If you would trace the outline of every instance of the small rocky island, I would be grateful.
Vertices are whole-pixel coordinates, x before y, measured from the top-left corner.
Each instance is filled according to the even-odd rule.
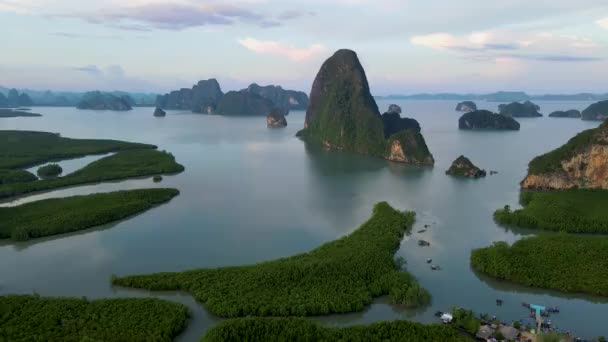
[[[595,103],[591,105],[582,112],[582,120],[597,120],[602,121],[608,118],[608,100]]]
[[[549,113],[549,117],[556,118],[581,118],[582,116],[580,111],[573,109],[565,111],[555,111],[550,114]]]
[[[297,135],[306,141],[319,144],[329,149],[344,150],[375,156],[398,162],[428,165],[434,165],[434,160],[421,133],[419,124],[411,119],[401,119],[398,106],[392,106],[382,117],[375,101],[371,94],[365,72],[355,52],[344,49],[338,51],[324,62],[313,82],[304,127]]]
[[[455,110],[459,112],[463,112],[465,113],[472,112],[477,110],[477,106],[475,102],[471,101],[466,101],[458,103]]]
[[[127,111],[132,110],[132,105],[134,102],[128,95],[118,96],[111,94],[98,91],[86,92],[77,106],[78,109],[87,110],[100,110],[123,111]]]
[[[457,176],[471,178],[481,178],[486,176],[486,171],[479,168],[472,163],[469,159],[462,155],[453,162],[451,166],[446,172],[447,175]]]
[[[225,95],[216,79],[200,80],[193,88],[183,88],[157,97],[156,105],[162,109],[189,110],[195,113],[230,115],[266,115],[275,108],[279,109],[283,115],[287,115],[290,110],[305,110],[308,105],[308,96],[302,92],[290,90],[286,90],[279,86],[263,86],[253,83],[248,88],[237,91],[230,91]]]
[[[273,128],[279,128],[286,127],[287,125],[287,121],[280,109],[276,108],[275,108],[268,114],[266,119],[267,125],[268,127]]]
[[[597,128],[584,131],[572,138],[568,143],[557,149],[535,158],[530,162],[527,176],[521,183],[522,189],[541,190],[584,189],[608,189],[608,120]]]
[[[166,116],[166,112],[162,109],[160,107],[156,107],[154,111],[153,116],[158,117],[164,117]]]
[[[466,113],[459,118],[459,129],[464,130],[520,130],[520,125],[516,120],[511,117],[493,113],[486,110],[479,110]]]
[[[394,134],[404,130],[411,129],[415,130],[417,132],[421,132],[421,127],[417,120],[409,118],[402,118],[400,114],[402,113],[401,107],[395,104],[391,104],[386,112],[382,115],[382,119],[384,128],[385,138],[388,138]]]
[[[529,101],[525,101],[524,103],[514,102],[507,104],[503,104],[499,105],[499,114],[510,117],[517,118],[524,118],[541,117],[543,116],[539,111],[541,107]]]
[[[0,108],[0,118],[5,118],[26,117],[40,117],[43,115],[39,114],[21,110],[13,109]]]

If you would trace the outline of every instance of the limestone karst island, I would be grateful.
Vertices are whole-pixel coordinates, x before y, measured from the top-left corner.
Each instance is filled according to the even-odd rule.
[[[502,1],[410,1],[380,0],[300,1],[140,0],[134,1],[0,0],[0,20],[4,25],[0,70],[0,342],[385,342],[604,342],[608,334],[608,2],[604,0]]]

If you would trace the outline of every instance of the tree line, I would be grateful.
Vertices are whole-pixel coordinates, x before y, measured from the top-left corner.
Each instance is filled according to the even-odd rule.
[[[63,198],[48,199],[24,204],[14,207],[0,207],[0,239],[10,239],[21,241],[81,230],[113,222],[144,211],[154,206],[167,202],[180,193],[175,189],[144,189],[138,190],[121,191]]]
[[[41,341],[83,342],[102,341],[131,342],[146,341],[169,342],[185,328],[188,317],[187,308],[181,304],[157,299],[143,298],[107,299],[90,301],[85,298],[46,298],[35,295],[9,295],[0,297],[0,341],[26,342]]]
[[[608,234],[608,190],[594,190],[577,189],[572,190],[545,192],[521,192],[520,199],[524,209],[512,210],[508,205],[494,213],[495,220],[501,224],[526,228],[575,233],[585,233]]]
[[[608,241],[608,237],[602,236],[582,236],[567,234],[545,234],[520,240],[510,246],[505,242],[497,242],[489,247],[473,250],[471,256],[471,264],[474,269],[499,279],[507,280],[528,286],[559,290],[565,292],[577,292],[608,296]]]
[[[257,318],[244,318],[227,320],[208,330],[201,342],[247,341],[251,342],[282,341],[317,341],[322,342],[345,341],[368,341],[372,342],[391,341],[428,341],[459,342],[472,341],[467,337],[460,334],[450,327],[443,325],[427,325],[406,321],[393,321],[376,323],[365,326],[354,326],[342,328],[335,328],[325,327],[320,324],[304,318]]]

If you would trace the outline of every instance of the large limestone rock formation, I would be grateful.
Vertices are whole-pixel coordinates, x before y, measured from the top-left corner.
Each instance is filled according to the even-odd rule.
[[[365,72],[355,52],[343,49],[339,50],[322,65],[313,83],[309,99],[309,105],[307,110],[304,129],[297,134],[303,139],[320,144],[328,148],[353,151],[359,153],[381,157],[389,160],[408,163],[429,164],[433,165],[434,161],[421,134],[415,129],[402,130],[390,135],[385,134],[385,124],[379,112],[376,102],[371,94]],[[392,112],[391,116],[397,115],[399,119],[399,114]]]
[[[496,114],[486,110],[477,110],[477,111],[466,113],[459,118],[459,129],[464,130],[520,130],[520,124],[513,118],[498,114]]]
[[[582,120],[598,120],[602,121],[608,118],[608,100],[604,101],[600,101],[591,105],[582,112]]]
[[[604,122],[600,127],[582,132],[573,138],[566,144],[559,148],[544,155],[535,158],[529,165],[528,175],[521,183],[522,188],[542,190],[555,189],[588,188],[608,189],[608,122]]]
[[[308,103],[308,96],[303,92],[290,90],[286,90],[279,86],[270,85],[268,86],[261,86],[253,82],[246,90],[247,91],[261,96],[272,101],[281,112],[283,115],[287,115],[290,110],[306,110]]]

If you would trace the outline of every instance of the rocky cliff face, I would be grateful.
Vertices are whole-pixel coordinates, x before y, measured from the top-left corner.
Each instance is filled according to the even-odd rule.
[[[93,91],[84,94],[81,101],[77,104],[77,109],[100,110],[127,111],[132,109],[131,105],[132,101],[128,96],[116,96],[108,93],[104,93],[97,91]]]
[[[190,89],[186,88],[183,88],[158,97],[156,102],[158,107],[166,109],[183,110],[188,110],[193,112],[210,114],[214,113],[218,102],[222,98],[223,93],[217,80],[214,79],[200,81]]]
[[[34,105],[34,104],[30,97],[25,93],[19,93],[15,88],[8,90],[8,96],[3,96],[5,95],[0,93],[0,107],[26,107]]]
[[[486,171],[481,169],[473,164],[469,159],[462,155],[453,162],[451,166],[446,172],[446,174],[451,175],[464,177],[471,178],[480,178],[486,176]]]
[[[308,96],[303,92],[290,90],[286,90],[279,86],[270,85],[268,86],[261,86],[253,82],[246,90],[247,91],[261,96],[272,101],[281,112],[283,115],[287,115],[290,110],[306,110],[308,105]]]
[[[600,101],[591,105],[582,112],[582,120],[598,120],[602,121],[608,118],[608,100],[604,101]]]
[[[388,111],[383,114],[382,118],[385,138],[388,138],[393,135],[403,130],[410,129],[420,132],[421,128],[417,120],[409,118],[401,118],[400,113],[401,115],[402,109],[397,105],[393,104],[389,106]]]
[[[608,189],[608,121],[597,128],[582,132],[572,139],[565,145],[553,151],[534,159],[529,166],[529,175],[521,182],[521,187],[525,189],[547,190],[554,189],[589,188]]]
[[[166,112],[160,108],[158,107],[156,107],[153,113],[154,116],[157,117],[164,117],[166,116]]]
[[[224,95],[217,80],[215,79],[208,79],[210,80],[199,81],[192,89],[192,106],[191,110],[196,113],[212,114],[214,111],[217,104]]]
[[[2,93],[0,91],[0,108],[8,107],[8,100],[6,96]]]
[[[308,139],[323,142],[336,148],[350,150],[356,152],[375,155],[380,155],[384,154],[385,141],[382,122],[378,108],[370,92],[366,75],[355,52],[350,50],[339,50],[322,65],[313,83],[309,99],[309,104],[306,115],[304,132]]]
[[[216,113],[222,115],[231,115],[254,116],[266,115],[275,109],[276,107],[273,102],[257,94],[242,90],[243,91],[230,91],[224,95],[217,105]]]
[[[304,129],[297,134],[307,141],[311,141],[332,149],[347,150],[400,162],[430,164],[434,162],[417,125],[417,129],[399,129],[399,127],[412,125],[411,121],[402,121],[395,106],[385,121],[381,117],[376,103],[370,92],[366,75],[355,52],[350,50],[339,50],[322,65],[315,79],[311,90]],[[393,130],[385,132],[385,124]]]
[[[458,103],[455,110],[459,112],[466,112],[464,113],[472,112],[477,110],[477,106],[475,102],[469,101],[466,101]]]
[[[407,129],[391,136],[388,142],[388,151],[385,153],[384,158],[391,161],[413,164],[427,165],[431,166],[434,165],[434,159],[427,146],[422,134],[412,129]]]
[[[280,109],[276,108],[274,110],[269,113],[266,119],[267,125],[268,127],[275,128],[279,128],[286,127],[287,125],[287,121],[285,117],[282,113]]]

